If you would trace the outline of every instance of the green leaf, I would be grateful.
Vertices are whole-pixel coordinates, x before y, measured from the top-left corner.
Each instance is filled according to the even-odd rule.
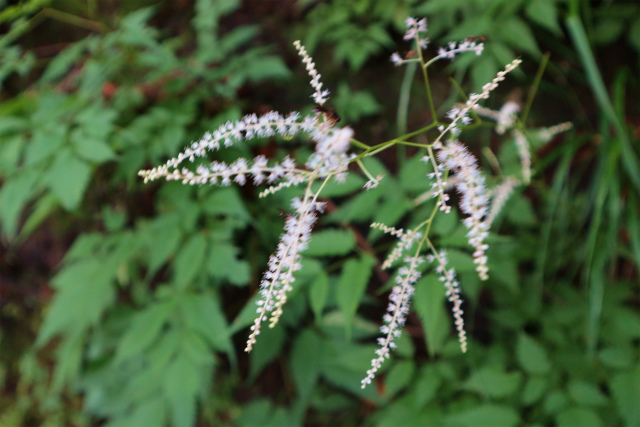
[[[522,393],[522,402],[526,405],[530,405],[538,401],[543,395],[546,390],[547,390],[548,382],[544,377],[530,377],[527,381]]]
[[[250,371],[249,375],[250,381],[254,381],[263,369],[280,354],[285,342],[285,330],[282,325],[272,328],[268,327],[267,321],[263,323],[260,335],[258,336],[257,341],[250,355]],[[255,303],[253,309],[254,317],[256,316]]]
[[[394,364],[389,371],[386,377],[386,382],[385,395],[389,397],[393,396],[403,389],[407,387],[413,378],[415,370],[415,365],[413,361],[409,360],[403,360]]]
[[[12,237],[16,234],[19,215],[27,201],[32,195],[34,188],[39,177],[39,171],[29,168],[19,175],[4,182],[0,191],[0,219],[3,234],[9,237]]]
[[[506,397],[514,393],[520,386],[522,379],[522,375],[517,372],[508,373],[500,368],[492,366],[488,366],[475,371],[468,380],[464,383],[463,388],[467,390],[475,391],[481,395],[486,395],[493,398],[499,398]]]
[[[221,188],[214,191],[203,201],[202,206],[204,212],[210,215],[217,215],[234,216],[245,220],[249,220],[249,215],[245,208],[244,204],[238,194],[237,188]]]
[[[320,272],[310,286],[308,295],[311,308],[314,313],[316,320],[319,320],[326,305],[329,289],[329,279],[325,272]]]
[[[177,250],[182,239],[183,234],[177,222],[179,219],[175,216],[166,214],[162,216],[149,227],[148,249],[146,253],[151,274],[155,273],[159,267],[167,261]]]
[[[102,163],[113,158],[115,156],[112,150],[105,142],[86,135],[80,132],[74,131],[71,135],[71,139],[75,147],[75,151],[78,155],[86,160],[98,163]]]
[[[569,383],[568,388],[568,394],[577,404],[587,406],[601,406],[607,404],[608,400],[604,394],[599,389],[596,385],[580,380],[574,380]]]
[[[214,294],[210,293],[197,294],[185,293],[178,300],[178,304],[182,318],[186,327],[198,333],[202,336],[215,348],[221,351],[228,352],[232,352],[232,346],[230,333],[226,318],[221,308],[220,303]]]
[[[327,229],[314,232],[308,247],[304,252],[305,256],[335,256],[348,254],[355,247],[355,238],[353,232],[349,229]]]
[[[182,247],[179,251],[174,264],[175,272],[175,285],[179,288],[185,288],[191,283],[201,269],[205,256],[207,248],[207,241],[204,235],[199,233],[192,236]]]
[[[325,345],[320,337],[310,329],[305,329],[302,333],[297,336],[293,344],[290,361],[293,378],[298,392],[303,399],[309,396],[314,389],[315,385],[320,373],[323,362],[323,350]]]
[[[611,388],[614,400],[627,426],[636,426],[640,424],[640,405],[638,405],[638,396],[640,396],[640,363],[635,368],[630,371],[618,374],[614,376],[611,382]]]
[[[160,426],[165,425],[166,421],[165,403],[161,397],[155,397],[133,407],[132,412],[125,417],[117,417],[106,425],[106,427],[125,427],[148,426]]]
[[[141,353],[151,345],[158,337],[174,309],[174,303],[168,302],[154,303],[134,315],[129,328],[126,331],[118,344],[115,359],[115,363],[120,363],[125,360]]]
[[[375,264],[375,259],[369,255],[365,255],[360,259],[349,259],[344,266],[338,283],[338,287],[336,291],[336,301],[338,306],[344,315],[345,321],[345,327],[347,331],[347,336],[350,336],[353,319],[366,288],[372,269]]]
[[[450,323],[444,303],[445,299],[445,291],[444,287],[435,274],[429,274],[418,281],[415,286],[415,294],[413,298],[413,307],[421,319],[427,343],[427,348],[431,356],[440,353],[444,347],[445,342],[450,333]]]
[[[595,412],[591,410],[580,408],[570,408],[557,415],[557,427],[574,427],[578,426],[583,427],[599,427],[603,425],[601,420]]]
[[[30,166],[34,165],[58,152],[67,140],[67,130],[66,126],[59,124],[54,124],[36,128],[26,149],[26,154],[25,165]]]
[[[513,17],[512,18],[501,21],[499,26],[497,28],[502,39],[511,45],[521,50],[530,54],[535,57],[538,57],[541,53],[538,47],[535,39],[529,27],[520,19]]]
[[[418,378],[411,394],[415,397],[415,406],[421,408],[434,399],[437,395],[437,393],[443,383],[443,379],[439,374],[437,369],[433,366],[427,365],[421,369],[418,375]]]
[[[525,10],[526,15],[533,21],[549,30],[557,36],[561,36],[562,32],[558,22],[558,12],[556,4],[553,0],[537,0],[528,4]]]
[[[551,366],[545,350],[537,341],[525,334],[520,334],[518,338],[517,349],[516,349],[518,361],[521,367],[526,371],[535,374],[544,374],[548,372]]]
[[[246,285],[250,279],[250,267],[248,262],[238,259],[237,256],[239,249],[231,244],[215,242],[211,247],[208,259],[208,270],[212,277],[226,279],[234,285]]]
[[[87,163],[79,159],[68,150],[66,149],[58,152],[52,165],[48,172],[47,181],[52,192],[58,199],[66,210],[73,210],[77,208],[82,198],[84,192],[89,180],[91,169]]]
[[[176,358],[170,363],[163,377],[163,393],[169,405],[173,425],[189,427],[195,425],[196,417],[196,395],[202,378],[202,374],[199,365],[194,363],[181,351]]]
[[[493,404],[485,404],[473,408],[455,412],[446,418],[448,423],[463,427],[469,426],[470,427],[510,427],[518,425],[520,418],[515,410],[509,406]]]
[[[113,273],[105,270],[102,260],[91,258],[64,267],[53,280],[53,284],[57,291],[56,295],[47,313],[37,340],[38,345],[44,344],[54,336],[59,333],[69,334],[76,333],[96,324],[100,319],[104,310],[114,302],[115,292],[111,282]]]

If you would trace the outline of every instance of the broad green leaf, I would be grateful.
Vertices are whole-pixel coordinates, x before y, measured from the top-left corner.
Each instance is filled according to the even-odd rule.
[[[323,341],[316,333],[309,329],[305,329],[301,334],[299,334],[293,344],[290,361],[293,378],[299,394],[304,398],[310,395],[313,390],[320,373],[323,362],[323,349],[325,345]]]
[[[640,424],[640,405],[638,405],[638,396],[640,396],[640,363],[635,368],[627,372],[621,373],[614,376],[611,382],[611,389],[613,393],[613,397],[620,413],[625,421],[626,426],[636,426]]]
[[[53,390],[57,393],[62,392],[64,386],[76,379],[81,372],[82,360],[85,337],[83,333],[74,333],[69,337],[65,337],[56,352],[56,358],[57,362],[52,385]]]
[[[250,279],[250,267],[247,261],[241,260],[237,258],[239,249],[231,244],[214,242],[210,249],[207,265],[209,273],[213,277],[227,280],[235,285],[246,285]]]
[[[530,405],[539,400],[543,395],[547,389],[548,385],[548,381],[543,377],[539,377],[533,376],[528,379],[524,388],[522,392],[522,402],[526,405]]]
[[[475,391],[481,395],[486,395],[492,398],[501,398],[506,397],[514,393],[520,386],[522,379],[522,375],[517,372],[508,373],[498,367],[488,366],[475,371],[468,380],[464,383],[463,388],[467,390]]]
[[[71,135],[71,139],[74,144],[76,153],[81,157],[86,160],[98,163],[102,163],[113,158],[115,155],[109,146],[103,141],[79,132],[74,131]]]
[[[505,405],[491,404],[484,404],[470,409],[466,409],[461,411],[457,411],[446,417],[448,423],[458,426],[465,427],[514,427],[519,424],[520,418],[517,411],[513,408]]]
[[[113,272],[106,271],[102,262],[94,257],[65,266],[53,280],[53,284],[57,291],[56,295],[47,313],[37,340],[37,345],[43,345],[55,335],[61,333],[67,334],[76,333],[96,324],[100,319],[104,310],[114,302],[115,296],[115,291],[111,282]]]
[[[51,190],[61,203],[64,208],[68,210],[73,210],[77,208],[81,200],[86,187],[90,178],[90,174],[91,170],[87,163],[79,159],[68,150],[66,149],[57,152],[53,164],[49,170],[47,180]]]
[[[404,163],[399,173],[399,177],[402,188],[408,191],[425,192],[431,190],[432,181],[426,176],[434,170],[430,162],[427,164],[415,156]]]
[[[182,351],[169,365],[163,377],[163,393],[168,403],[172,421],[174,426],[183,426],[187,427],[195,425],[196,417],[196,395],[203,377],[200,365],[193,363]]]
[[[139,312],[134,314],[130,326],[126,331],[118,344],[115,359],[115,363],[119,363],[125,360],[141,353],[151,345],[157,338],[165,325],[169,320],[170,316],[174,309],[174,304],[171,302],[154,303]]]
[[[395,363],[390,369],[385,378],[385,395],[389,397],[393,396],[409,385],[414,376],[415,368],[414,362],[410,360],[403,360]]]
[[[582,408],[572,408],[559,413],[556,419],[558,427],[574,427],[578,426],[583,427],[599,427],[603,425],[602,421],[594,411]]]
[[[526,371],[535,374],[544,374],[548,372],[551,366],[545,349],[537,341],[525,334],[519,334],[516,351],[519,364]]]
[[[190,238],[179,250],[174,263],[175,273],[175,283],[178,288],[186,288],[194,279],[202,267],[205,258],[207,247],[207,240],[203,234],[197,233]]]
[[[304,252],[304,256],[335,256],[348,254],[355,247],[355,238],[353,232],[349,229],[325,229],[313,233],[309,246]]]
[[[366,288],[372,269],[375,264],[375,259],[367,255],[359,259],[349,259],[344,266],[338,283],[338,287],[336,293],[336,301],[345,318],[345,327],[347,331],[347,336],[350,336],[352,322]]]
[[[34,165],[58,152],[67,140],[67,127],[61,124],[55,124],[40,128],[35,129],[26,149],[26,154],[25,165],[30,166]]]
[[[30,168],[16,177],[6,180],[0,189],[0,219],[3,234],[9,237],[13,237],[17,230],[18,217],[24,206],[31,196],[35,186],[39,177],[39,171]]]
[[[314,313],[316,320],[319,320],[326,305],[329,288],[329,279],[325,272],[321,272],[311,284],[310,286],[308,295],[311,308]]]
[[[251,381],[254,381],[263,369],[279,355],[285,343],[285,330],[282,324],[272,328],[268,328],[268,321],[263,322],[260,335],[257,338],[257,342],[250,354],[250,368],[249,377]],[[256,316],[254,308],[254,317]]]
[[[580,380],[574,380],[569,383],[568,388],[568,393],[574,402],[580,405],[587,406],[599,406],[606,405],[608,401],[607,397],[601,392],[597,386],[588,382]]]
[[[499,31],[501,38],[508,43],[520,50],[528,53],[535,57],[539,56],[540,52],[535,39],[529,27],[521,20],[513,16],[512,18],[501,21],[500,26],[496,27]]]
[[[149,227],[148,250],[146,254],[148,258],[149,268],[152,274],[173,255],[174,255],[178,248],[183,234],[175,218],[165,214]]]
[[[124,417],[117,417],[106,425],[106,427],[126,427],[149,426],[160,426],[165,425],[166,416],[165,403],[160,397],[155,397],[134,406],[131,413]]]
[[[600,360],[603,364],[609,368],[620,369],[627,369],[631,367],[633,362],[634,357],[633,352],[630,348],[624,347],[617,348],[615,347],[607,347],[600,351],[598,356]]]
[[[445,306],[445,288],[439,280],[437,276],[433,274],[429,274],[418,281],[415,286],[415,294],[413,298],[413,305],[422,322],[427,343],[427,348],[431,356],[441,352],[447,337],[450,335],[450,323]]]
[[[415,407],[423,407],[437,396],[437,393],[443,382],[442,378],[435,367],[427,365],[421,369],[411,394],[415,399]]]
[[[556,3],[552,0],[538,0],[529,3],[525,9],[527,16],[536,23],[546,28],[557,36],[561,36],[562,32],[559,26],[558,19],[558,13]]]
[[[230,334],[226,318],[215,295],[208,293],[198,294],[186,293],[178,298],[178,305],[180,309],[181,315],[186,327],[198,333],[206,339],[215,348],[221,351],[230,352],[232,349],[232,344],[230,338]]]
[[[331,214],[330,218],[334,221],[342,221],[346,222],[361,221],[372,218],[382,194],[383,193],[374,190],[361,192],[343,204],[338,210]]]
[[[238,191],[234,188],[223,188],[214,190],[209,197],[202,202],[202,208],[208,215],[224,215],[235,216],[248,221],[249,215],[245,208],[244,204],[238,194]]]

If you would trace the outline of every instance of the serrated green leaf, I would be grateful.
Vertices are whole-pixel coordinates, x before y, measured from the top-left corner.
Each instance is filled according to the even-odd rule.
[[[216,278],[225,279],[235,285],[245,285],[249,282],[250,276],[250,268],[248,262],[238,259],[237,256],[239,249],[231,244],[216,242],[211,246],[207,264],[209,273]]]
[[[174,304],[170,302],[153,303],[143,310],[133,315],[130,326],[127,330],[118,344],[115,359],[115,363],[119,363],[125,360],[141,353],[151,345],[158,337],[162,329],[168,321],[170,316],[174,309]]]
[[[431,356],[441,352],[445,342],[450,333],[450,323],[449,318],[444,306],[445,294],[445,290],[442,284],[434,274],[429,274],[418,281],[415,286],[415,294],[413,298],[413,307],[421,319],[427,343],[427,348]]]
[[[9,237],[13,237],[17,230],[17,224],[19,215],[25,204],[33,194],[33,191],[39,177],[39,171],[32,168],[29,169],[18,175],[4,182],[0,191],[0,221],[2,224],[2,230],[3,234]]]
[[[413,378],[415,370],[415,365],[413,361],[409,360],[404,360],[395,363],[391,368],[386,376],[385,389],[385,395],[389,397],[393,396],[406,387],[407,387]]]
[[[206,339],[215,349],[226,352],[230,352],[232,348],[230,333],[226,318],[215,295],[211,293],[196,294],[186,293],[179,298],[178,302],[182,318],[186,327],[198,333]]]
[[[336,256],[348,254],[355,246],[355,238],[353,232],[349,229],[325,229],[313,233],[309,246],[304,252],[305,256]]]
[[[53,280],[53,284],[57,291],[56,295],[47,313],[37,340],[38,345],[44,344],[57,334],[62,333],[68,334],[77,333],[97,323],[100,319],[104,310],[112,304],[115,298],[115,291],[111,282],[113,273],[105,270],[103,262],[97,259],[91,258],[65,266]]]
[[[415,406],[421,408],[434,399],[437,395],[437,393],[443,382],[442,378],[435,367],[431,366],[424,366],[418,374],[418,378],[413,389],[412,395],[415,397]]]
[[[198,390],[202,376],[201,365],[195,364],[181,351],[176,358],[169,365],[163,377],[163,393],[168,403],[172,419],[173,425],[189,427],[195,425],[196,417],[196,394]]]
[[[463,388],[467,390],[475,391],[481,395],[486,395],[493,398],[502,398],[513,394],[520,386],[522,378],[521,374],[517,372],[507,373],[503,369],[493,366],[488,366],[475,371],[468,380],[464,383]]]
[[[166,413],[165,407],[166,405],[162,398],[156,397],[134,406],[130,414],[124,417],[117,417],[107,424],[106,427],[125,427],[148,426],[160,426],[165,425]]]
[[[91,169],[87,163],[79,159],[68,150],[66,149],[57,152],[53,164],[49,170],[47,176],[47,182],[52,192],[60,202],[63,207],[68,210],[73,210],[77,208],[82,198],[84,192],[89,180]]]
[[[430,191],[432,182],[426,175],[434,170],[431,164],[426,164],[417,157],[413,157],[404,163],[399,175],[399,181],[404,190],[410,191],[423,192]]]
[[[323,352],[324,344],[322,339],[315,333],[312,330],[306,329],[297,337],[293,344],[290,362],[292,374],[298,392],[303,399],[310,395],[320,374],[323,361]]]
[[[79,132],[72,132],[71,139],[75,147],[75,151],[78,155],[86,160],[101,163],[114,158],[115,155],[109,146],[104,142]]]
[[[351,259],[346,262],[344,266],[338,283],[338,287],[336,291],[336,301],[338,306],[344,315],[345,321],[345,327],[347,331],[347,336],[350,336],[353,319],[366,288],[372,269],[375,264],[375,259],[367,255],[359,259]]]
[[[640,396],[640,363],[635,368],[630,371],[618,374],[612,378],[610,387],[613,393],[613,397],[620,413],[625,421],[626,426],[635,426],[640,424],[640,405],[638,405],[638,396]]]
[[[601,420],[595,412],[591,410],[582,408],[571,408],[561,412],[557,417],[557,427],[573,427],[577,426],[584,427],[599,427],[603,425]]]
[[[189,238],[179,251],[174,263],[175,273],[175,285],[179,288],[185,288],[192,282],[202,267],[206,255],[207,245],[207,241],[204,235],[198,233]]]
[[[148,259],[149,267],[151,274],[155,273],[159,267],[167,261],[177,250],[182,239],[183,233],[174,219],[168,215],[164,215],[154,224],[150,228],[150,234],[148,242],[148,251],[146,252]]]
[[[589,406],[601,406],[607,404],[608,400],[605,395],[601,392],[597,386],[588,382],[580,380],[572,380],[568,386],[568,393],[574,402],[580,405]]]
[[[536,42],[535,38],[527,25],[521,20],[513,16],[512,18],[501,21],[500,26],[498,28],[502,39],[513,46],[536,57],[537,57],[541,54]]]
[[[456,412],[446,417],[448,423],[463,427],[469,426],[470,427],[510,427],[518,425],[520,418],[515,410],[511,407],[505,405],[489,404],[485,404],[461,411]]]
[[[342,205],[338,210],[331,214],[330,218],[334,221],[342,221],[346,222],[361,221],[372,218],[382,194],[383,193],[374,190],[362,192],[358,194]]]
[[[222,188],[214,190],[202,203],[202,208],[204,212],[210,215],[219,215],[234,216],[245,220],[249,220],[249,215],[245,208],[244,204],[238,194],[237,190],[234,188]]]
[[[322,271],[311,284],[309,288],[309,301],[311,308],[314,313],[316,320],[319,320],[326,305],[329,289],[328,276]]]
[[[517,349],[516,348],[518,361],[521,367],[526,371],[535,374],[544,374],[548,372],[551,366],[546,351],[537,341],[525,334],[520,334],[518,338]]]
[[[268,328],[267,324],[263,324],[261,332],[253,349],[250,354],[250,370],[249,377],[252,382],[264,368],[280,354],[285,342],[285,330],[282,325],[272,328]],[[254,317],[256,317],[255,303],[253,309]]]
[[[530,405],[534,403],[540,399],[543,395],[546,390],[548,385],[548,381],[543,377],[530,377],[527,381],[522,393],[522,402],[526,405]]]
[[[558,11],[555,2],[552,0],[539,0],[529,3],[525,9],[525,12],[528,17],[536,23],[546,28],[557,36],[562,34],[558,21]]]
[[[25,166],[32,166],[50,157],[61,149],[67,140],[67,129],[65,125],[58,124],[40,128],[36,128],[27,146],[25,156]]]

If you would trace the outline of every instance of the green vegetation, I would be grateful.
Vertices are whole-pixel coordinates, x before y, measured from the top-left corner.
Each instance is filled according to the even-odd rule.
[[[314,1],[281,2],[225,0],[106,2],[91,0],[0,1],[0,426],[365,426],[636,426],[640,424],[640,109],[640,5],[633,1],[396,0]],[[431,107],[416,67],[396,68],[387,59],[395,50],[405,55],[402,35],[406,16],[428,17],[430,49],[472,36],[486,44],[482,57],[470,54],[428,69],[432,94],[439,117],[519,56],[524,62],[485,104],[496,111],[508,99],[523,105],[520,125],[538,129],[570,120],[574,128],[545,144],[529,134],[534,165],[530,187],[518,187],[494,222],[489,239],[489,281],[479,281],[458,212],[437,219],[432,228],[435,245],[446,248],[461,282],[469,350],[462,355],[442,285],[429,269],[418,282],[404,333],[371,386],[359,388],[376,348],[375,341],[395,272],[378,268],[395,242],[369,226],[374,221],[405,229],[429,216],[436,200],[416,206],[413,202],[432,187],[418,147],[400,146],[363,161],[372,175],[386,174],[377,189],[360,191],[367,179],[351,173],[343,185],[328,183],[321,195],[332,199],[318,222],[278,327],[264,328],[251,354],[244,352],[262,273],[281,233],[293,188],[259,199],[259,187],[184,186],[179,182],[143,183],[137,172],[163,163],[208,131],[251,112],[311,110],[309,80],[291,43],[298,38],[305,43],[332,94],[330,104],[360,140],[372,146],[431,123]],[[518,152],[509,139],[498,138],[487,120],[463,133],[465,141],[494,180],[519,172]],[[311,149],[296,139],[272,137],[216,151],[209,158],[230,163],[239,157],[306,158]]]

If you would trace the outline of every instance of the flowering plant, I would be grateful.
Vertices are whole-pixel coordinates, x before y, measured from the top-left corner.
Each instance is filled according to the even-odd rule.
[[[491,223],[515,186],[530,181],[531,165],[527,137],[516,117],[519,105],[509,102],[497,112],[478,105],[522,62],[516,58],[477,94],[470,94],[466,102],[451,108],[443,121],[438,119],[431,94],[427,68],[439,59],[454,59],[456,55],[469,52],[481,55],[484,45],[470,39],[439,49],[436,56],[427,61],[423,55],[430,42],[424,35],[427,30],[426,19],[407,18],[405,39],[415,44],[415,49],[403,58],[396,52],[390,57],[393,64],[417,63],[422,71],[427,91],[432,123],[422,128],[375,145],[369,145],[354,138],[354,131],[349,127],[339,127],[335,118],[320,107],[306,117],[295,111],[285,116],[273,111],[259,117],[252,113],[235,122],[228,122],[191,145],[176,157],[157,167],[139,172],[146,182],[162,178],[190,184],[244,185],[250,176],[256,186],[265,183],[269,186],[261,193],[262,198],[286,187],[304,186],[303,194],[290,202],[294,212],[285,221],[285,230],[263,276],[256,316],[244,351],[250,352],[257,340],[264,321],[268,320],[271,328],[277,324],[295,280],[295,272],[301,268],[301,258],[310,241],[312,229],[326,206],[320,198],[327,183],[332,180],[343,183],[353,164],[357,165],[368,179],[364,187],[365,191],[375,188],[382,179],[382,175],[373,176],[361,160],[397,145],[417,147],[424,151],[422,159],[432,170],[427,176],[432,182],[432,191],[419,198],[420,203],[432,198],[436,201],[432,213],[418,225],[408,230],[398,229],[377,223],[370,225],[397,238],[398,243],[381,266],[388,269],[399,259],[402,263],[397,274],[378,342],[380,346],[362,383],[362,389],[370,383],[396,344],[394,340],[402,334],[415,284],[422,274],[424,261],[432,262],[452,306],[461,350],[465,353],[467,346],[459,284],[454,269],[449,266],[445,251],[436,248],[429,236],[437,212],[448,213],[451,209],[449,191],[455,187],[460,194],[459,201],[460,210],[467,216],[463,219],[478,275],[483,281],[488,278],[486,241]],[[497,121],[496,131],[501,134],[508,130],[513,132],[523,165],[521,177],[507,177],[490,192],[474,156],[458,138],[465,128],[480,120],[479,114]],[[271,162],[261,155],[251,159],[240,158],[230,164],[216,161],[193,168],[182,166],[185,161],[191,163],[208,152],[254,138],[266,138],[278,135],[289,138],[300,134],[308,136],[315,144],[315,149],[302,166],[289,156],[278,162]],[[319,107],[328,99],[329,91],[324,88],[314,62],[300,42],[296,41],[294,45],[306,66],[314,91],[312,98]],[[547,139],[567,127],[563,125],[541,131]],[[416,135],[426,135],[428,142],[411,142]]]

